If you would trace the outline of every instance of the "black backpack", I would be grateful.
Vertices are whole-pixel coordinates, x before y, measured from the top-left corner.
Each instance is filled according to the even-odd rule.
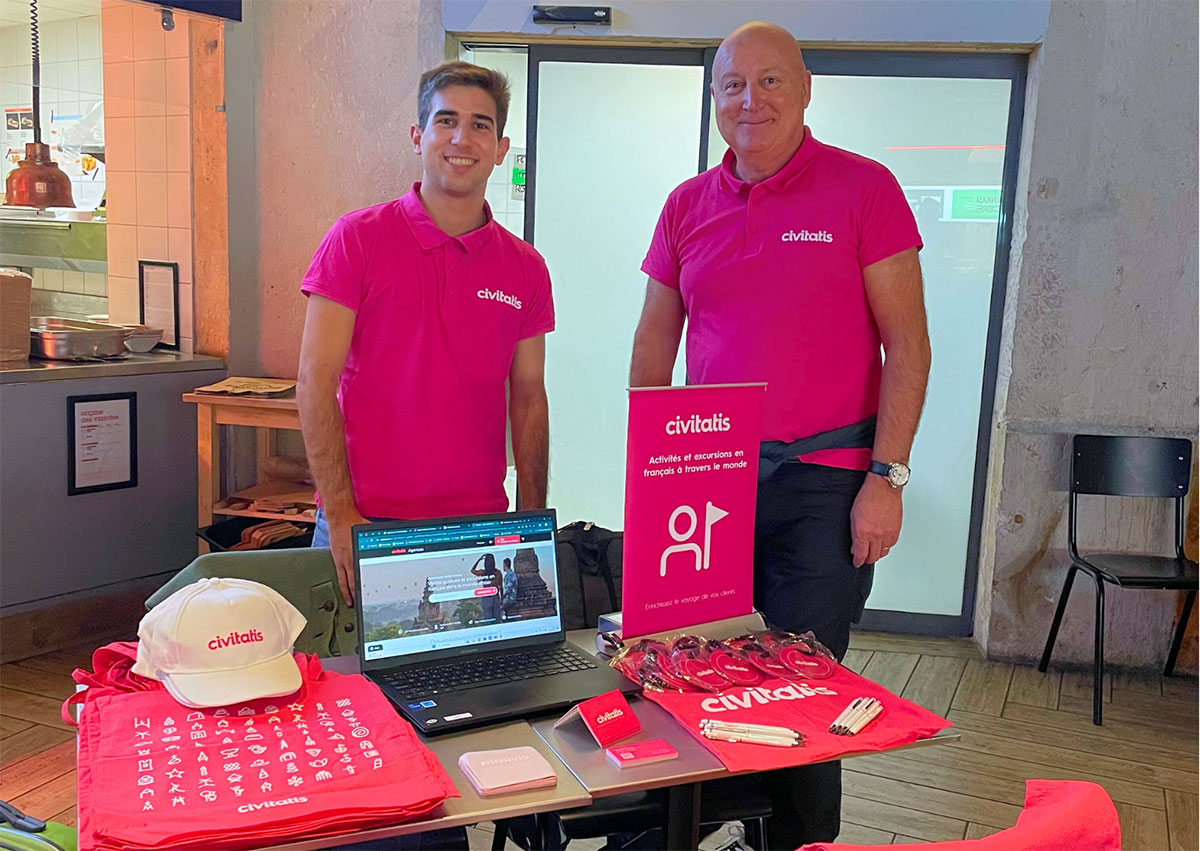
[[[596,629],[599,615],[620,611],[621,605],[622,550],[623,533],[605,529],[590,522],[578,521],[561,528],[558,533],[557,554],[562,616],[565,629]]]

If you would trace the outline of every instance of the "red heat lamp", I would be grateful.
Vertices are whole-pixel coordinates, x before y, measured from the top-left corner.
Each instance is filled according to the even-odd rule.
[[[44,209],[50,207],[75,207],[70,179],[52,159],[49,146],[42,142],[40,123],[40,64],[37,13],[37,0],[30,0],[31,14],[32,76],[32,97],[34,142],[26,143],[25,156],[7,176],[5,205]]]

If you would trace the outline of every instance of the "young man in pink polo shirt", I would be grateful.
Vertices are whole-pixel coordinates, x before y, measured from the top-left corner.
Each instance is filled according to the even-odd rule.
[[[554,328],[551,286],[544,259],[529,245],[496,224],[484,199],[488,177],[509,151],[503,132],[509,103],[508,82],[497,72],[457,61],[426,72],[419,83],[418,124],[411,128],[412,149],[422,158],[422,180],[400,199],[345,215],[336,222],[318,248],[301,286],[308,298],[297,391],[304,441],[322,505],[313,545],[331,547],[343,596],[352,605],[353,572],[351,526],[368,518],[418,518],[505,512],[506,413],[511,426],[521,509],[545,506],[548,457],[548,412],[544,381],[545,334]]]
[[[794,37],[778,26],[753,22],[737,29],[722,43],[714,60],[712,87],[718,126],[730,149],[721,165],[683,183],[668,197],[642,268],[649,276],[645,305],[633,343],[632,386],[667,386],[686,318],[688,381],[695,384],[767,381],[755,545],[755,603],[773,625],[796,631],[811,630],[841,658],[848,648],[850,623],[859,617],[870,589],[873,565],[898,541],[909,454],[923,403],[930,357],[917,252],[921,244],[913,216],[895,178],[880,164],[818,142],[803,124],[812,84]],[[767,783],[773,802],[770,844],[781,849],[835,838],[840,828],[840,766],[837,762],[776,773]]]

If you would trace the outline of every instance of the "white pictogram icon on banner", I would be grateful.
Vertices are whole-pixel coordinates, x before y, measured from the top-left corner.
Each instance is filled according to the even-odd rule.
[[[137,786],[148,786],[153,784],[154,780],[153,776],[149,775],[144,775],[139,777],[137,781]]]
[[[214,716],[219,717],[226,716],[229,714],[227,709],[223,707],[215,709]]]
[[[287,782],[290,786],[296,787],[300,786],[303,782],[303,778],[299,776],[295,776],[288,779]]]
[[[147,788],[143,788],[139,794],[139,798],[145,797],[148,795],[153,797],[155,793],[153,789]]]
[[[217,795],[215,791],[210,790],[206,790],[199,793],[203,800],[207,802],[211,802],[216,799]]]
[[[134,718],[134,729],[143,728],[150,728],[150,720],[147,716],[147,718]]]
[[[697,530],[698,522],[697,513],[691,506],[681,505],[673,511],[668,521],[668,531],[677,544],[666,548],[663,552],[660,561],[660,576],[665,578],[667,571],[667,563],[670,556],[677,553],[690,553],[694,558],[694,565],[696,572],[710,567],[712,527],[729,514],[709,501],[706,505],[705,513],[706,517],[703,538],[703,547],[693,542],[686,543]],[[677,529],[676,522],[682,515],[688,518],[688,524],[684,532]]]
[[[205,715],[201,712],[192,712],[187,715],[186,721],[202,721]]]
[[[315,778],[318,781],[324,781],[332,779],[333,775],[329,772],[323,770],[316,773]]]
[[[255,714],[255,712],[252,708],[248,707],[244,707],[239,709],[237,715],[240,717],[247,716],[251,716]]]

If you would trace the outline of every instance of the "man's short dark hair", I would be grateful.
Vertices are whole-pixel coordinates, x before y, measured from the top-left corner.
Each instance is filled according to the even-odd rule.
[[[420,79],[418,99],[418,121],[423,130],[430,116],[433,94],[449,86],[473,86],[481,89],[491,96],[496,106],[496,132],[498,138],[503,136],[510,100],[509,84],[505,75],[497,71],[461,61],[456,61],[443,64],[424,73]]]

